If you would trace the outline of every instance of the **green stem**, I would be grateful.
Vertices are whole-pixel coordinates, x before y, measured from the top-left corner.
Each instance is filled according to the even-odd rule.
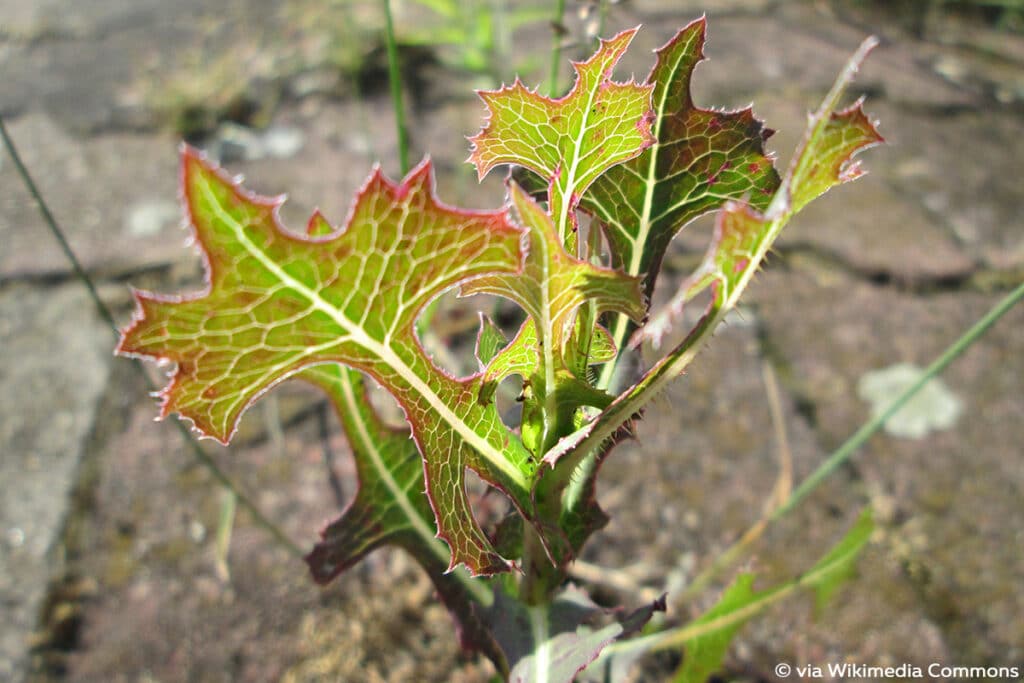
[[[519,586],[519,599],[527,605],[535,606],[549,603],[555,590],[561,582],[563,577],[560,571],[550,562],[538,533],[530,524],[524,524],[524,531],[522,565],[523,574]]]
[[[753,600],[738,608],[715,617],[671,628],[641,637],[614,643],[602,650],[597,665],[611,657],[634,652],[657,652],[671,649],[677,650],[693,640],[744,623],[770,606],[786,598],[798,590],[816,586],[829,574],[835,572],[836,568],[851,561],[851,557],[861,550],[857,547],[834,557],[830,562],[816,566],[796,579],[760,593]]]
[[[45,223],[66,257],[77,277],[88,291],[89,296],[103,320],[107,322],[117,340],[120,336],[120,330],[111,311],[101,299],[92,280],[77,257],[22,160],[1,116],[0,118],[0,135],[22,181],[34,200]],[[181,421],[175,419],[174,423],[197,461],[211,473],[218,482],[236,496],[238,504],[247,509],[252,516],[255,523],[266,531],[294,557],[301,558],[304,554],[299,545],[292,540],[255,505],[201,447]],[[136,361],[132,364],[143,377],[151,391],[157,390],[141,363]]]
[[[1024,282],[1007,295],[928,366],[919,380],[905,390],[883,411],[865,423],[837,449],[810,475],[796,488],[786,502],[773,513],[770,519],[775,520],[789,512],[813,491],[820,483],[845,462],[877,431],[930,381],[962,354],[996,322],[1024,297]]]
[[[603,37],[606,29],[607,22],[610,6],[610,0],[600,0],[599,5],[599,20],[597,32],[597,36],[599,40]]]
[[[554,35],[552,44],[548,91],[550,97],[556,97],[558,93],[558,77],[561,58],[562,40],[562,25],[565,8],[565,0],[557,0],[555,13],[552,24]]]
[[[399,59],[391,9],[390,0],[382,0],[382,6],[385,17],[385,38],[388,61],[390,91],[396,124],[399,158],[401,174],[405,176],[410,170],[408,133],[405,120]]]
[[[824,480],[851,457],[856,450],[933,378],[940,373],[979,338],[1002,316],[1024,297],[1024,282],[1002,300],[958,339],[926,369],[921,378],[901,394],[881,413],[864,424],[836,450],[784,500],[776,510],[761,520],[738,541],[716,557],[711,563],[683,592],[679,599],[684,602],[698,594],[723,571],[734,564],[749,548],[753,539],[763,531],[764,527],[792,510]]]

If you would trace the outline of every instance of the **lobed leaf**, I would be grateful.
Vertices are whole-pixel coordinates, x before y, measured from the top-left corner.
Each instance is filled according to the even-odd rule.
[[[440,204],[434,195],[430,163],[422,163],[400,184],[392,184],[376,169],[356,198],[345,229],[333,233],[322,216],[314,215],[309,228],[314,237],[285,233],[275,215],[281,201],[251,196],[188,147],[182,155],[183,196],[196,239],[208,261],[208,292],[179,300],[138,291],[136,320],[124,331],[118,353],[172,361],[178,365],[169,386],[162,393],[162,414],[176,412],[191,420],[201,432],[226,443],[245,408],[270,387],[310,366],[335,363],[362,370],[384,386],[403,406],[425,466],[426,486],[440,535],[451,548],[450,568],[463,562],[476,574],[506,570],[509,564],[496,553],[473,518],[462,480],[466,466],[506,493],[526,517],[530,518],[529,484],[533,468],[526,450],[501,422],[493,406],[478,403],[479,377],[454,379],[435,366],[422,349],[413,329],[418,312],[444,290],[481,275],[518,272],[522,265],[522,234],[503,211],[461,211]]]
[[[863,174],[860,164],[852,158],[858,151],[885,141],[862,110],[862,99],[843,111],[835,111],[840,96],[866,54],[876,43],[870,38],[862,45],[816,114],[812,116],[803,141],[780,188],[764,215],[748,204],[730,201],[719,214],[712,244],[701,265],[684,284],[671,302],[640,331],[634,341],[649,339],[657,346],[680,313],[684,304],[707,286],[714,287],[713,307],[726,312],[733,307],[783,228],[798,211],[832,187],[854,180]]]
[[[780,232],[798,209],[830,187],[856,178],[862,173],[851,158],[856,152],[884,141],[862,112],[860,102],[848,109],[836,113],[836,104],[865,57],[877,42],[874,38],[865,41],[849,62],[818,111],[810,119],[808,129],[788,173],[763,216],[748,206],[731,201],[718,215],[714,239],[702,265],[683,285],[666,309],[655,316],[633,336],[634,345],[648,338],[657,346],[679,316],[683,305],[705,287],[713,287],[713,297],[708,309],[688,335],[635,384],[620,395],[615,402],[588,424],[563,439],[544,455],[544,465],[570,472],[591,452],[595,451],[638,413],[668,382],[682,374],[728,311],[733,309]]]
[[[352,449],[359,483],[358,492],[341,516],[322,531],[322,539],[305,558],[314,580],[324,585],[355,564],[373,550],[384,545],[394,545],[409,552],[429,576],[442,599],[453,615],[459,628],[460,641],[468,648],[485,652],[493,659],[500,654],[474,609],[473,604],[489,604],[492,598],[487,586],[462,571],[449,572],[450,553],[445,544],[437,538],[433,514],[426,495],[422,459],[408,431],[391,429],[380,421],[365,394],[364,382],[360,372],[333,364],[310,367],[296,375],[324,390],[333,404]]]
[[[359,482],[359,491],[341,516],[322,532],[322,540],[305,559],[317,583],[326,583],[361,560],[365,555],[381,545],[390,544],[403,546],[428,568],[441,561],[441,572],[446,571],[449,558],[448,548],[436,537],[432,511],[426,497],[421,457],[407,431],[390,429],[380,421],[366,397],[363,380],[359,372],[336,365],[320,365],[302,371],[298,376],[324,390],[334,406],[352,449]]]
[[[571,372],[565,361],[568,340],[573,331],[577,309],[587,301],[597,313],[616,310],[638,320],[643,316],[645,309],[638,279],[585,262],[570,255],[556,233],[551,217],[516,184],[510,184],[511,201],[528,232],[529,250],[522,271],[518,273],[486,275],[462,285],[463,294],[487,293],[506,297],[518,303],[528,313],[530,325],[525,324],[513,342],[493,360],[484,377],[485,383],[493,383],[511,374],[519,374],[528,379],[535,402],[529,397],[524,409],[523,434],[528,449],[543,452],[561,428],[559,421],[570,418],[578,405],[605,405],[604,394],[595,390]],[[534,425],[538,433],[535,443],[532,437]],[[534,414],[540,422],[535,425]]]
[[[560,243],[570,242],[568,233],[574,226],[573,210],[590,185],[609,168],[636,155],[653,142],[651,135],[650,86],[611,81],[611,74],[638,30],[630,29],[602,43],[590,60],[574,64],[576,80],[570,92],[561,99],[550,99],[528,89],[517,79],[514,84],[496,91],[479,92],[486,106],[489,118],[483,129],[470,139],[472,146],[470,161],[475,164],[481,179],[498,164],[514,164],[523,166],[540,175],[549,185],[550,212],[555,218]]]
[[[540,359],[536,326],[531,318],[527,318],[514,338],[491,358],[484,370],[482,376],[480,400],[485,401],[489,400],[498,384],[510,376],[517,375],[525,379],[530,377],[540,369]]]
[[[693,103],[690,85],[695,66],[702,61],[707,22],[702,17],[681,30],[656,52],[657,60],[646,82],[651,87],[654,112],[652,131],[655,142],[636,157],[605,171],[582,197],[581,207],[597,218],[608,239],[614,264],[631,275],[644,277],[645,294],[651,295],[668,243],[682,227],[701,214],[719,208],[726,200],[746,198],[755,207],[764,208],[779,184],[779,177],[764,149],[764,141],[771,133],[754,117],[751,108],[732,112],[701,109]]]

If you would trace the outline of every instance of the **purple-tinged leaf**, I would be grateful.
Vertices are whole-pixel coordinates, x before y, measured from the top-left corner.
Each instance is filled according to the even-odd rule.
[[[690,85],[694,69],[703,58],[706,24],[703,17],[684,28],[657,52],[657,61],[646,81],[653,89],[654,121],[651,128],[656,142],[636,157],[606,171],[583,196],[580,206],[597,218],[609,240],[614,265],[630,275],[643,276],[646,295],[651,295],[667,245],[677,232],[697,216],[720,207],[726,200],[746,198],[754,207],[766,207],[780,180],[762,145],[770,133],[755,117],[749,108],[734,112],[701,109],[693,103]]]
[[[426,495],[422,459],[408,431],[390,428],[380,421],[365,394],[364,381],[359,372],[333,364],[313,367],[302,371],[298,376],[324,390],[333,404],[352,449],[359,483],[358,492],[341,516],[322,531],[322,539],[305,558],[317,583],[326,584],[379,546],[390,545],[400,547],[411,554],[429,576],[440,596],[455,618],[461,643],[467,648],[484,652],[497,662],[501,655],[472,605],[488,605],[492,598],[490,590],[482,580],[472,578],[463,570],[448,571],[450,553],[446,545],[437,538],[433,513]]]
[[[680,313],[684,304],[709,285],[715,289],[713,307],[724,313],[733,308],[782,229],[799,210],[834,186],[856,179],[864,173],[854,155],[861,150],[885,141],[862,110],[862,99],[843,111],[834,111],[848,80],[852,78],[864,57],[877,41],[870,39],[863,44],[817,113],[812,116],[805,137],[781,186],[764,215],[748,204],[730,201],[719,214],[712,245],[701,265],[684,284],[673,300],[640,331],[634,341],[651,340],[657,347]]]

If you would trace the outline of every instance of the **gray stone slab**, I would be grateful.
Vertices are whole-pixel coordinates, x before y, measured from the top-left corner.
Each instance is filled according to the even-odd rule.
[[[883,121],[882,131],[893,143],[874,155],[869,164],[890,180],[892,189],[916,201],[927,210],[935,225],[940,226],[957,241],[971,258],[992,268],[1012,269],[1024,266],[1024,233],[1020,226],[1020,217],[1024,212],[1024,196],[1020,193],[1019,161],[1024,155],[1024,121],[1018,114],[994,108],[945,116],[928,116],[878,102],[871,105],[872,113]]]
[[[129,271],[177,259],[188,234],[178,228],[179,219],[163,220],[154,228],[140,230],[134,217],[147,205],[174,205],[177,200],[176,143],[172,138],[118,134],[82,139],[68,135],[45,114],[30,114],[11,123],[8,129],[38,186],[72,246],[87,269],[108,272]],[[35,202],[25,189],[12,164],[6,161],[0,168],[0,186],[6,188],[0,200],[0,279],[68,272],[70,267],[39,215]]]
[[[0,447],[0,533],[0,599],[5,617],[0,621],[0,679],[12,680],[22,672],[28,639],[35,626],[38,611],[54,568],[51,550],[60,533],[83,442],[94,421],[96,406],[107,380],[111,357],[112,337],[79,286],[69,286],[51,289],[8,288],[0,292]]]
[[[72,3],[56,0],[26,3],[4,0],[0,4],[0,15],[5,17],[6,50],[0,52],[0,68],[11,77],[11,84],[0,93],[0,111],[22,111],[41,107],[68,129],[83,132],[153,123],[153,118],[138,110],[148,103],[138,101],[150,88],[149,80],[165,78],[168,71],[189,55],[198,55],[207,39],[214,47],[198,65],[215,63],[220,56],[244,49],[243,45],[262,37],[264,29],[269,30],[278,16],[269,0],[249,0],[245,3],[212,3],[194,0],[124,2],[120,0],[93,0]]]
[[[710,11],[705,55],[709,60],[699,67],[693,85],[696,101],[703,106],[740,107],[759,100],[764,93],[784,93],[790,101],[808,97],[807,106],[814,106],[835,80],[842,66],[862,41],[872,33],[871,27],[853,26],[818,10],[809,3],[782,3],[780,11],[762,13],[742,12],[717,16]],[[958,107],[977,102],[975,94],[946,80],[929,65],[934,48],[919,42],[906,39],[876,48],[859,79],[870,91],[899,102],[928,107]],[[645,48],[656,48],[673,35],[678,28],[703,14],[702,9],[671,2],[653,2],[660,8],[632,9],[628,5],[622,12],[623,26],[633,21],[646,23],[625,59],[623,73],[633,69],[641,78],[651,68]]]
[[[857,157],[868,173],[853,183],[835,188],[805,208],[784,230],[779,242],[781,247],[810,246],[838,259],[854,269],[872,273],[886,273],[897,279],[910,281],[932,278],[954,278],[968,273],[976,266],[977,256],[960,241],[941,212],[932,211],[928,203],[957,191],[958,178],[929,163],[929,141],[920,139],[915,130],[918,118],[872,97],[865,103],[865,109],[876,121],[889,144],[863,151]],[[806,127],[806,111],[799,102],[785,101],[777,96],[768,96],[758,101],[756,112],[779,133],[767,143],[781,157],[780,168],[785,169]],[[856,97],[860,85],[855,82],[849,102]]]
[[[1024,607],[1024,558],[1019,551],[1019,530],[1024,524],[1021,495],[1024,490],[1024,467],[1020,446],[1024,441],[1024,401],[1020,389],[1024,353],[1019,332],[1024,321],[1024,307],[1017,306],[943,375],[944,382],[963,404],[963,414],[954,427],[917,440],[876,435],[853,460],[866,494],[887,521],[884,540],[886,562],[903,564],[902,580],[911,582],[921,601],[912,609],[931,618],[944,635],[952,659],[957,664],[1013,664],[1023,656],[1024,624],[1016,616]],[[813,410],[814,423],[825,449],[834,448],[870,416],[870,406],[857,397],[857,383],[866,374],[902,361],[925,367],[996,302],[1000,295],[959,292],[917,297],[833,275],[819,279],[806,272],[782,273],[771,270],[756,281],[751,294],[764,322],[767,341],[789,368],[789,384]],[[885,594],[887,583],[876,587]]]

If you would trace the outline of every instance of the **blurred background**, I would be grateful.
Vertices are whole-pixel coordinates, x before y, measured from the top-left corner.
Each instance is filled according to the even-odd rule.
[[[778,376],[789,460],[799,480],[899,388],[908,365],[923,367],[1024,276],[1021,169],[1024,152],[1024,3],[1020,0],[679,0],[567,1],[564,18],[554,22],[554,3],[505,0],[394,1],[413,158],[433,156],[442,200],[487,209],[503,202],[500,177],[479,184],[465,158],[484,111],[472,88],[494,88],[519,73],[528,85],[544,84],[555,35],[567,59],[589,55],[597,36],[644,24],[616,76],[644,78],[656,47],[702,13],[709,17],[707,61],[697,69],[693,92],[700,107],[753,107],[775,134],[768,142],[784,167],[813,109],[855,47],[870,33],[883,39],[853,86],[891,144],[864,155],[870,175],[814,204],[789,227],[740,313],[728,321],[691,372],[646,413],[637,442],[621,445],[604,467],[598,496],[613,520],[589,547],[585,560],[614,570],[614,577],[584,576],[604,604],[635,604],[646,591],[679,588],[757,519],[781,467],[764,375]],[[158,407],[130,361],[112,358],[113,332],[96,312],[5,153],[0,170],[0,681],[487,681],[490,664],[458,651],[450,621],[411,559],[382,550],[324,590],[313,585],[304,566],[233,503],[169,423],[153,424]],[[168,292],[202,289],[201,259],[186,244],[177,197],[177,149],[182,139],[201,147],[263,195],[289,194],[284,221],[299,229],[315,206],[338,224],[375,160],[394,178],[399,171],[380,3],[364,0],[0,0],[0,114],[84,267],[121,325],[132,315],[130,286]],[[808,600],[796,599],[758,619],[739,635],[728,661],[730,679],[774,681],[774,662],[1024,666],[1024,334],[1024,310],[1015,310],[950,369],[928,405],[903,416],[756,545],[747,563],[769,584],[805,570],[869,503],[881,527],[851,583],[817,617]],[[288,384],[251,409],[232,448],[202,446],[288,534],[306,548],[356,491],[345,440],[314,391]],[[476,319],[465,303],[444,299],[431,332],[451,369],[464,372]],[[703,220],[680,236],[669,255],[656,306],[699,260],[710,234]],[[664,680],[679,656],[660,656],[636,671],[636,680]],[[668,616],[696,615],[716,597],[713,591]]]

